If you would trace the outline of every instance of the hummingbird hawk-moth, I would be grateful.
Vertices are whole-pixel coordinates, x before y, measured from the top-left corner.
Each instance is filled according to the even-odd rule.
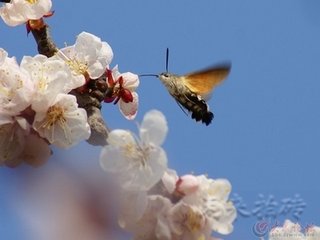
[[[230,71],[231,67],[230,63],[219,64],[203,70],[184,75],[179,75],[173,74],[168,72],[168,61],[169,51],[167,48],[166,61],[166,72],[159,74],[146,74],[140,76],[154,76],[158,77],[165,86],[170,94],[176,101],[183,111],[185,109],[191,113],[191,117],[197,121],[202,121],[204,124],[209,125],[213,119],[214,115],[209,109],[209,105],[205,101],[209,99],[214,88],[224,80],[228,75]]]

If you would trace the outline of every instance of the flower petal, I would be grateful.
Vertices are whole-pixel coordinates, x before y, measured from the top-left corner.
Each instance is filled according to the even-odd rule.
[[[24,56],[21,62],[21,68],[27,72],[28,72],[30,76],[35,88],[34,93],[32,100],[32,106],[33,110],[38,111],[45,111],[54,101],[58,95],[58,94],[63,93],[66,84],[69,84],[71,73],[68,67],[65,62],[59,59],[52,58],[48,58],[45,56],[39,54],[33,57],[28,56]]]
[[[106,68],[111,62],[113,57],[113,53],[112,49],[108,43],[106,42],[102,42],[101,48],[99,51],[99,55],[95,63],[91,66],[89,66],[88,71],[90,77],[94,79],[99,77],[104,73]]]
[[[145,160],[145,164],[141,164],[142,159],[133,158],[127,158],[127,168],[121,168],[124,170],[118,173],[121,174],[122,183],[122,187],[127,190],[147,191],[151,189],[156,183],[160,181],[167,167],[167,159],[165,151],[160,147],[151,148]]]
[[[209,199],[207,204],[207,208],[205,209],[205,213],[206,217],[210,220],[212,230],[221,234],[225,235],[230,234],[233,230],[233,226],[232,224],[236,217],[237,213],[236,209],[231,202],[225,202],[217,201],[214,199]]]
[[[119,147],[123,147],[127,145],[130,145],[135,144],[135,140],[131,132],[126,130],[120,129],[116,129],[114,130],[113,130],[109,133],[107,141],[109,145],[111,145]]]
[[[119,75],[122,76],[124,81],[123,87],[129,89],[131,91],[135,91],[135,90],[139,85],[139,80],[138,75],[134,74],[130,72],[125,72],[127,73],[123,73]]]
[[[0,106],[1,112],[12,115],[16,115],[18,114],[30,105],[30,101],[34,92],[34,87],[29,74],[18,66],[15,58],[8,58],[6,52],[2,52],[3,56],[2,63],[0,66]]]
[[[119,105],[120,111],[123,115],[123,116],[129,120],[133,120],[136,117],[137,113],[138,106],[139,100],[138,95],[136,92],[132,92],[133,100],[132,102],[126,103],[121,99],[119,102]]]
[[[216,179],[215,181],[210,184],[210,188],[208,191],[210,196],[212,196],[217,199],[225,201],[229,198],[229,195],[231,191],[231,186],[230,182],[226,179]]]
[[[176,182],[177,182],[179,178],[175,170],[169,169],[167,169],[164,174],[162,178],[162,182],[168,192],[171,194],[173,193],[176,187]]]
[[[125,158],[124,158],[120,148],[116,146],[110,145],[106,145],[102,150],[100,156],[100,165],[104,171],[113,173],[117,173],[118,172],[122,169],[122,170],[126,169],[128,164]]]
[[[130,131],[119,129],[115,129],[110,132],[107,139],[108,144],[102,150],[100,156],[100,164],[105,171],[110,172],[122,172],[126,170],[129,166],[130,161],[130,157],[126,151],[131,146],[135,146],[136,142],[133,136]]]
[[[84,64],[86,64],[88,67],[87,71],[90,77],[93,79],[100,77],[105,71],[105,68],[110,64],[113,57],[113,53],[111,48],[108,43],[102,42],[100,38],[92,34],[85,32],[83,32],[78,35],[76,42],[74,46],[77,57],[76,56],[77,60]]]
[[[2,48],[0,48],[0,66],[3,64],[8,56],[8,53]]]
[[[121,210],[119,215],[118,220],[120,226],[125,229],[129,223],[130,224],[137,222],[140,218],[141,218],[144,213],[148,203],[147,192],[143,191],[124,191],[121,196],[119,200],[120,200]]]
[[[160,146],[164,141],[168,131],[167,121],[166,121],[165,117],[160,111],[156,110],[150,110],[144,117],[142,123],[140,127],[140,138],[141,138],[143,142],[150,142],[154,144],[155,145]]]

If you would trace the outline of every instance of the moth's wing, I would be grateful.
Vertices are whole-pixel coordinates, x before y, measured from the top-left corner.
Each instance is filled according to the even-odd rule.
[[[225,64],[216,65],[207,69],[192,73],[185,75],[182,79],[185,85],[192,91],[200,95],[205,98],[209,98],[208,97],[214,88],[223,81],[227,77],[229,73],[231,68],[231,64],[229,63],[223,63]]]

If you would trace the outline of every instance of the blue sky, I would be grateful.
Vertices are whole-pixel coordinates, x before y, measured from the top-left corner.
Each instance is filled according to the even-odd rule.
[[[161,110],[166,115],[169,126],[169,134],[164,146],[169,158],[169,164],[181,174],[192,172],[196,174],[206,173],[213,178],[226,178],[231,181],[234,193],[240,194],[251,211],[259,193],[266,196],[273,195],[278,202],[299,193],[307,205],[299,222],[303,224],[320,224],[319,215],[320,211],[319,202],[320,191],[317,185],[319,181],[320,139],[320,97],[319,93],[320,87],[320,17],[318,13],[320,3],[316,0],[260,0],[200,0],[152,1],[142,0],[132,1],[116,0],[106,1],[99,0],[92,2],[53,1],[55,14],[48,22],[51,27],[53,36],[58,46],[63,47],[64,43],[73,44],[76,35],[83,31],[91,32],[109,43],[113,49],[115,56],[113,64],[119,64],[120,71],[131,71],[137,73],[159,73],[165,71],[165,49],[170,47],[169,71],[179,74],[185,74],[227,60],[232,62],[231,74],[225,82],[215,90],[209,105],[215,116],[212,124],[207,127],[192,120],[182,112],[158,79],[150,77],[142,78],[138,91],[140,98],[140,106],[137,120],[140,122],[145,112],[154,108]],[[24,27],[10,28],[0,22],[0,46],[19,58],[25,55],[35,55],[36,49],[32,37],[26,37]],[[235,225],[234,233],[224,239],[255,239],[251,229],[257,219],[253,216],[246,218],[240,216]],[[136,129],[135,123],[124,120],[115,106],[107,105],[102,109],[106,120],[110,128],[123,128]],[[82,144],[82,148],[73,149],[71,154],[86,156],[98,156],[99,149]],[[11,184],[13,170],[1,169],[3,183],[8,178]],[[0,216],[1,223],[11,216],[10,211]],[[10,186],[1,186],[2,192],[9,191]],[[0,200],[5,205],[8,201],[4,195]]]

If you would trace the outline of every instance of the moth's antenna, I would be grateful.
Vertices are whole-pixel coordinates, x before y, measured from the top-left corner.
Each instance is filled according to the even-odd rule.
[[[166,51],[166,72],[168,72],[168,67],[169,53],[169,48],[167,48]]]
[[[168,67],[169,53],[169,48],[167,48],[166,51],[166,71],[168,74]],[[140,74],[139,77],[150,76],[159,77],[159,75],[157,74]]]

